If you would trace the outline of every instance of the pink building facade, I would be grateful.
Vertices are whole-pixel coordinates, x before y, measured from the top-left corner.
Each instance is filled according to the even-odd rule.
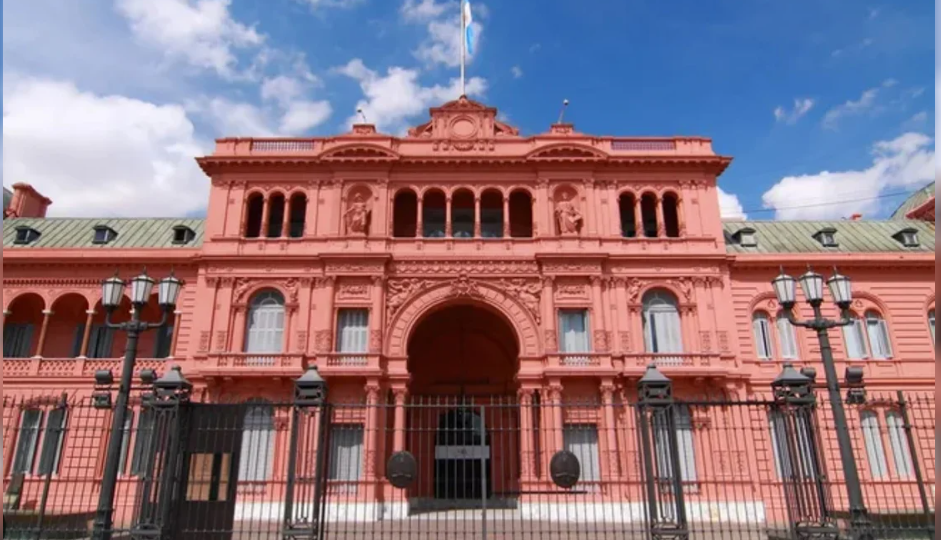
[[[197,159],[212,185],[205,219],[72,219],[43,217],[50,201],[25,184],[17,184],[4,221],[4,397],[19,396],[26,406],[4,411],[4,427],[22,431],[29,400],[39,392],[91,395],[95,370],[119,371],[125,336],[104,328],[99,283],[117,269],[125,279],[145,268],[158,279],[172,271],[186,283],[167,330],[144,334],[137,368],[162,371],[179,365],[202,402],[291,402],[294,380],[313,364],[327,381],[332,401],[388,406],[351,412],[340,421],[356,427],[356,479],[369,487],[359,501],[381,501],[392,490],[383,477],[384,460],[394,451],[433,443],[406,438],[407,427],[421,424],[420,410],[404,410],[405,404],[440,397],[558,406],[551,415],[503,418],[521,437],[504,451],[501,482],[518,490],[547,483],[542,455],[568,444],[562,435],[569,424],[596,430],[585,443],[601,456],[596,477],[617,480],[605,493],[606,500],[627,501],[641,497],[629,481],[637,442],[620,432],[621,423],[633,421],[618,408],[637,399],[636,387],[647,366],[654,365],[672,380],[678,399],[770,400],[770,384],[785,363],[820,368],[817,338],[783,320],[770,282],[782,269],[799,276],[809,264],[826,274],[835,266],[854,281],[853,326],[831,332],[838,373],[858,365],[870,394],[934,389],[935,230],[933,188],[894,219],[821,222],[722,221],[716,183],[731,161],[703,137],[613,137],[582,134],[569,124],[555,124],[545,133],[527,137],[497,118],[497,110],[463,98],[430,110],[430,120],[398,138],[361,124],[335,137],[292,139],[219,139],[214,154]],[[748,444],[723,465],[711,458],[725,454],[729,443],[707,433],[722,423],[694,410],[688,414],[690,465],[699,476],[746,487],[761,449]],[[33,467],[22,437],[4,437],[4,477]],[[283,428],[257,478],[281,478],[287,469]],[[891,407],[874,406],[886,454],[892,446]],[[724,512],[758,512],[732,509],[737,487],[710,496],[728,502]],[[279,499],[276,488],[250,495],[268,505]],[[904,481],[902,467],[889,465],[884,480]],[[156,300],[140,314],[146,321],[159,318]],[[130,304],[114,313],[118,320],[129,318]],[[825,315],[838,318],[837,307],[827,301]],[[801,302],[795,311],[808,318],[811,309]],[[562,408],[581,401],[595,406]],[[541,442],[552,428],[560,435]],[[276,414],[272,426],[288,421]]]

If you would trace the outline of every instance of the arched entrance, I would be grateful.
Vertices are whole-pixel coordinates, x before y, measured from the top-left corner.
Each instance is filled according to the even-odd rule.
[[[410,337],[408,345],[408,370],[411,376],[410,395],[483,396],[515,396],[519,350],[515,333],[510,323],[494,311],[476,304],[458,304],[443,307],[428,314],[419,323]]]
[[[500,312],[482,303],[468,300],[460,303],[448,303],[425,314],[415,327],[408,339],[409,403],[407,446],[417,457],[421,471],[413,495],[424,509],[477,508],[485,496],[493,506],[513,504],[508,494],[518,490],[519,468],[519,411],[515,404],[516,399],[519,346],[515,330]]]

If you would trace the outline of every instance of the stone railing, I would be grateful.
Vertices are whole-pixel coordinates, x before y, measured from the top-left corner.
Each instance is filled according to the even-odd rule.
[[[547,355],[547,368],[571,368],[575,369],[580,368],[611,368],[611,356],[607,353],[577,352],[579,353],[552,353]]]
[[[730,368],[730,362],[715,353],[661,353],[657,354],[645,353],[630,353],[624,355],[625,368],[644,368],[650,365],[667,368]]]
[[[101,370],[111,370],[115,378],[119,377],[122,371],[123,359],[119,358],[108,359],[92,358],[3,358],[3,373],[5,377],[38,377],[47,378],[76,377],[89,378],[93,377],[95,372]],[[155,370],[158,375],[162,374],[168,363],[172,363],[173,359],[138,358],[135,363],[134,371],[138,373],[144,370]]]
[[[287,375],[300,375],[306,367],[306,357],[302,354],[270,353],[215,353],[209,355],[203,360],[196,360],[195,365],[196,371],[205,375],[238,375],[242,376],[282,374]]]
[[[318,356],[318,368],[322,370],[329,370],[333,368],[354,368],[379,369],[379,359],[380,355],[376,354],[360,353],[329,353]]]

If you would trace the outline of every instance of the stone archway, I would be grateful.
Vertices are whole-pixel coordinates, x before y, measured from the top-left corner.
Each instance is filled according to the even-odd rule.
[[[466,300],[447,304],[425,314],[411,333],[408,343],[408,369],[410,376],[410,393],[414,395],[446,395],[450,396],[469,395],[514,395],[517,387],[516,378],[519,367],[519,348],[513,327],[498,312],[481,304]]]

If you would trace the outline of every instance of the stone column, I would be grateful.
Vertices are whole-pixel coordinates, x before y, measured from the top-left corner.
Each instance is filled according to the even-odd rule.
[[[615,289],[617,321],[617,330],[618,334],[615,339],[616,343],[616,350],[622,354],[632,352],[625,341],[631,340],[630,315],[628,307],[626,288],[626,278],[619,277],[615,279]],[[632,337],[636,340],[636,335]]]
[[[635,237],[639,238],[644,236],[643,229],[641,197],[633,196],[633,203],[634,211],[633,215],[635,232]]]
[[[269,226],[268,228],[270,208],[270,202],[269,198],[266,194],[263,199],[263,208],[261,228],[261,237],[265,239],[268,235]]]
[[[686,227],[684,207],[685,201],[685,196],[678,196],[676,209],[678,225],[679,236],[682,237],[686,236]]]
[[[518,391],[520,410],[520,447],[521,477],[524,482],[532,481],[534,477],[534,436],[532,397],[533,399],[533,389],[529,388],[523,388]]]
[[[661,237],[665,236],[665,227],[663,215],[662,197],[658,194],[656,197],[656,207],[655,205],[656,212],[657,228],[657,232],[656,236]]]
[[[585,227],[587,230],[587,236],[595,236],[598,232],[598,213],[596,207],[594,184],[593,179],[585,179],[583,183],[585,204],[582,209],[585,220]]]
[[[417,205],[416,228],[416,237],[421,238],[424,236],[423,231],[423,197],[419,195],[417,198]]]
[[[445,237],[450,238],[452,237],[452,198],[450,194],[447,194],[446,199],[445,232]]]
[[[475,238],[481,238],[481,217],[480,213],[481,209],[481,198],[479,195],[475,195],[474,204],[474,230],[473,234]]]
[[[369,354],[380,354],[382,345],[382,331],[384,323],[384,288],[385,278],[382,276],[373,276],[372,281],[373,285],[372,289],[371,308],[372,313],[369,320],[370,331],[368,347]]]
[[[533,212],[534,221],[538,223],[540,231],[539,236],[556,236],[556,229],[553,206],[549,192],[549,180],[544,178],[538,180],[538,187],[534,201],[534,206],[538,209],[542,209],[542,217],[540,220],[538,212]]]
[[[592,309],[596,320],[590,321],[593,345],[592,352],[607,352],[606,333],[607,326],[606,321],[605,310],[603,304],[601,284],[602,279],[601,276],[590,276],[592,303]]]
[[[617,441],[617,429],[615,417],[613,398],[615,387],[611,381],[605,379],[600,386],[600,391],[604,416],[604,426],[607,451],[607,455],[603,461],[611,478],[616,479],[620,477]]]
[[[90,339],[90,335],[93,323],[93,319],[96,311],[89,309],[91,310],[86,310],[86,320],[81,344],[78,357],[83,359],[87,357],[87,351]]]
[[[375,495],[376,465],[376,451],[378,447],[381,430],[378,419],[378,414],[380,410],[378,403],[380,388],[378,380],[370,379],[365,386],[366,396],[364,439],[364,473],[363,478],[366,483],[366,500],[372,500]]]
[[[320,340],[326,339],[326,343],[321,343],[323,350],[318,353],[329,353],[333,352],[335,347],[334,328],[336,317],[334,311],[335,287],[336,279],[331,276],[323,280],[324,307],[325,307],[322,324],[322,332],[326,332],[326,337]]]
[[[503,237],[507,238],[511,237],[510,223],[509,202],[509,194],[505,194],[503,198]]]
[[[405,450],[406,434],[406,410],[405,406],[407,397],[407,389],[404,387],[393,387],[393,391],[395,407],[394,412],[393,445],[393,451],[397,452]]]
[[[543,290],[542,294],[543,312],[543,325],[545,334],[544,339],[544,349],[547,353],[558,351],[558,337],[556,333],[556,318],[554,304],[554,278],[546,275],[543,279]]]
[[[47,334],[49,321],[53,312],[47,309],[42,311],[43,317],[40,333],[35,356],[33,357],[40,358],[43,356],[43,351]]]
[[[293,331],[293,322],[295,313],[297,310],[297,304],[286,304],[284,313],[285,317],[283,327],[283,335],[282,339],[283,343],[282,348],[282,354],[289,354],[291,351],[291,335]]]
[[[319,199],[320,183],[317,181],[310,181],[308,184],[308,196],[305,219],[305,224],[303,236],[315,236],[317,233],[317,222],[319,214]]]
[[[245,335],[247,324],[247,306],[244,304],[237,304],[232,307],[234,313],[233,334],[230,348],[230,352],[243,352],[245,348]]]
[[[291,202],[290,204],[292,194],[288,194],[285,199],[284,208],[282,219],[281,237],[286,238],[290,237],[290,230],[289,232],[291,209]]]
[[[390,208],[391,202],[388,196],[388,180],[384,178],[377,181],[377,192],[374,198],[375,203],[372,209],[372,217],[368,236],[374,236],[387,237],[392,236],[392,232],[389,228],[390,221],[387,216],[391,213]]]

